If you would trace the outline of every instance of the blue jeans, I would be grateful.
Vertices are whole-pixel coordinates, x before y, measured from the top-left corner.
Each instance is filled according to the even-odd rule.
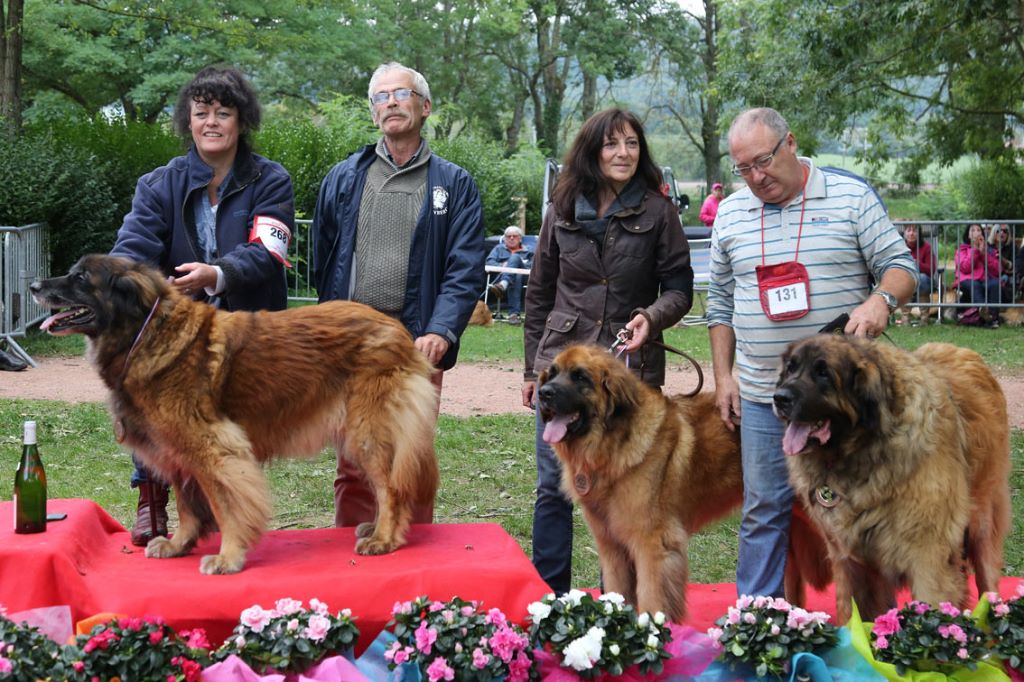
[[[987,280],[970,280],[969,284],[970,286],[971,303],[977,306],[982,306],[987,303],[1000,303],[1000,280],[997,278],[991,278]]]
[[[919,278],[916,297],[914,302],[925,303],[930,302],[930,296],[933,286],[932,279],[928,274],[920,273]]]
[[[541,577],[557,595],[568,592],[571,586],[571,576],[573,533],[573,505],[560,490],[561,465],[552,449],[542,438],[544,425],[537,410],[535,419],[536,423],[537,492],[533,520],[533,563]]]
[[[507,282],[506,294],[508,305],[509,314],[520,314],[522,311],[523,290],[527,281],[527,276],[508,273],[502,273],[500,277],[495,282]],[[511,256],[503,266],[513,268],[529,268],[529,264],[522,259],[519,252]]]
[[[136,488],[142,483],[146,483],[152,476],[153,482],[159,484],[163,483],[159,478],[149,472],[137,458],[134,452],[131,453],[132,460],[135,467],[130,480],[130,484],[132,488]]]
[[[739,551],[736,582],[738,594],[761,595],[784,597],[784,575],[794,494],[788,480],[788,473],[782,448],[784,425],[773,413],[771,404],[742,400],[740,429],[744,486],[743,516],[739,533]]]

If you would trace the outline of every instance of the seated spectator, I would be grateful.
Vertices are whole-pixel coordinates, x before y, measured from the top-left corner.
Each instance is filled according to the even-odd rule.
[[[972,224],[965,230],[962,243],[958,248],[955,255],[955,270],[954,285],[960,289],[962,297],[968,297],[973,306],[959,314],[957,319],[966,324],[975,324],[980,322],[980,310],[985,304],[1000,303],[1000,265],[998,255],[995,249],[987,245],[982,227],[977,224]],[[989,311],[989,326],[998,327],[998,311]]]
[[[919,273],[918,287],[914,302],[925,303],[930,302],[930,295],[935,289],[936,259],[929,243],[920,237],[919,227],[914,224],[907,224],[904,229],[904,238],[918,267]]]
[[[1015,267],[1014,243],[1010,233],[1010,228],[1008,224],[996,224],[990,233],[989,242],[990,246],[995,250],[998,256],[1000,265],[1000,284],[1002,302],[1010,302],[1014,301]]]
[[[712,226],[716,217],[719,205],[724,195],[723,185],[717,182],[712,185],[712,192],[707,197],[702,205],[699,217],[705,226]]]
[[[486,260],[486,265],[501,266],[512,268],[530,269],[534,253],[522,245],[523,234],[517,226],[508,226],[505,230],[501,242],[492,249]],[[507,299],[509,312],[508,323],[519,324],[522,311],[523,290],[527,280],[527,275],[502,273],[490,285],[488,294],[498,300],[503,297]]]

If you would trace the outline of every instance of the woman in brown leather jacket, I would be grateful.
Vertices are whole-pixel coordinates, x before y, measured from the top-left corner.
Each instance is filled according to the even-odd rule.
[[[689,248],[674,205],[659,190],[663,179],[649,152],[642,125],[631,112],[613,108],[594,115],[584,123],[565,159],[551,205],[543,224],[527,288],[524,327],[525,363],[523,404],[534,407],[537,374],[545,369],[562,349],[575,342],[609,346],[624,327],[632,334],[622,357],[643,381],[659,389],[664,382],[665,351],[645,344],[648,340],[662,340],[662,331],[678,322],[691,308],[693,285]],[[533,564],[557,595],[571,588],[572,506],[560,490],[560,469],[555,455],[543,438],[543,425],[538,415],[536,442],[538,485],[533,522]]]

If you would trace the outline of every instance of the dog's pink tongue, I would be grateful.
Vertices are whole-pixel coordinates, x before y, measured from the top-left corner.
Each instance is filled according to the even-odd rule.
[[[48,332],[50,327],[59,320],[73,315],[74,311],[65,311],[53,315],[49,317],[40,324],[40,330]]]
[[[806,423],[791,422],[786,428],[783,438],[783,450],[785,454],[790,456],[798,454],[804,450],[810,437],[814,437],[823,445],[830,439],[830,422],[826,419],[819,428],[815,429],[812,424]]]
[[[545,424],[544,431],[542,435],[543,440],[549,444],[560,442],[564,439],[567,433],[567,427],[571,420],[571,416],[564,415],[560,415],[554,417]]]

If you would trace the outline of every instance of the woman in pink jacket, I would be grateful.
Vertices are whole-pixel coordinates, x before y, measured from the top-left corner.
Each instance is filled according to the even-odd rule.
[[[984,233],[980,225],[972,223],[964,233],[963,242],[958,248],[955,257],[955,274],[954,283],[962,292],[970,296],[970,301],[976,307],[967,309],[961,317],[961,321],[978,319],[978,308],[985,304],[998,304],[1000,300],[1000,264],[997,252],[987,244]],[[989,326],[998,326],[998,312],[989,311]]]

